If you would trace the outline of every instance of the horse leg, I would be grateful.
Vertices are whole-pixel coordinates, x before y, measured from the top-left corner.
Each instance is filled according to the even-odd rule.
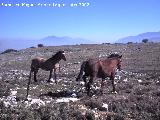
[[[55,82],[57,85],[57,78],[56,69],[54,69],[54,76]]]
[[[85,84],[84,84],[86,88],[87,82],[86,80],[87,76],[83,75],[83,77],[82,78]]]
[[[27,100],[27,99],[29,92],[29,87],[31,80],[32,70],[30,70],[29,78],[28,81],[27,88],[27,92],[25,100]]]
[[[34,70],[34,81],[37,82],[36,74],[38,73],[38,70]]]
[[[59,74],[61,72],[60,68],[60,64],[59,67]]]
[[[112,93],[116,93],[115,88],[114,80],[115,76],[115,73],[112,72],[110,77],[112,84],[113,88]]]
[[[51,80],[53,70],[50,70],[49,80],[48,78],[47,82],[50,82],[50,78]]]
[[[91,85],[93,82],[94,77],[90,77],[90,79],[86,86],[87,94],[89,97],[90,93],[90,89]]]
[[[102,78],[101,85],[101,91],[100,89],[101,94],[103,94],[104,82],[104,80],[106,79]]]

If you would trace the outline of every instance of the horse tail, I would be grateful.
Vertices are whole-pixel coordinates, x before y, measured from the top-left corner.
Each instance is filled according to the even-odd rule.
[[[79,75],[78,76],[76,79],[76,81],[82,80],[83,74],[84,71],[87,63],[87,61],[84,61],[81,66]]]
[[[30,70],[29,79],[28,78],[27,90],[26,99],[25,99],[26,101],[28,96],[30,83],[31,82],[31,78],[32,70]]]

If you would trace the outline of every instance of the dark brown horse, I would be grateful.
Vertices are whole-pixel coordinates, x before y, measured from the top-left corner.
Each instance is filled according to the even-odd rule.
[[[66,58],[64,54],[65,54],[64,51],[58,51],[57,53],[50,58],[49,59],[45,59],[40,57],[35,57],[37,58],[32,59],[31,68],[29,78],[27,89],[27,94],[26,99],[28,96],[28,92],[31,79],[32,73],[34,73],[34,81],[37,82],[36,76],[38,72],[39,69],[41,68],[41,69],[46,71],[50,71],[49,80],[48,78],[47,82],[50,82],[50,78],[51,80],[53,69],[54,71],[55,84],[56,82],[57,84],[56,75],[57,77],[56,73],[56,69],[57,70],[59,66],[59,62],[62,58],[65,62],[66,60]]]
[[[46,60],[46,59],[39,57],[32,59],[31,68],[31,69],[30,73],[34,72],[34,81],[37,82],[36,75],[38,72],[39,68],[41,68],[43,70],[50,71],[50,73],[49,78],[47,82],[50,82],[50,78],[51,80],[53,69],[54,71],[55,82],[57,82],[56,79],[56,70],[59,65],[59,62],[62,58],[65,62],[66,60],[66,58],[64,54],[65,54],[64,51],[60,51],[58,52],[50,58]],[[31,78],[31,73],[30,76]]]
[[[115,54],[111,54],[108,58],[104,59],[90,59],[86,61],[83,62],[81,66],[80,72],[77,78],[76,77],[76,81],[82,80],[82,78],[85,83],[85,85],[87,92],[88,96],[90,93],[90,89],[91,85],[96,77],[98,78],[102,78],[101,88],[101,92],[103,92],[103,87],[104,83],[103,83],[106,77],[109,77],[112,82],[113,90],[113,92],[117,92],[115,90],[115,86],[114,81],[116,69],[121,70],[121,61],[122,55]],[[88,77],[90,77],[89,82],[86,81],[87,76]]]

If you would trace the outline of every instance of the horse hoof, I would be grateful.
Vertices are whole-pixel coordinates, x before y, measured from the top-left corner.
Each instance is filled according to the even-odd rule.
[[[90,96],[91,96],[91,94],[87,92],[87,95]]]
[[[47,83],[50,83],[52,81],[48,80]]]
[[[99,94],[102,95],[103,95],[103,90],[100,90]]]
[[[24,101],[29,101],[28,98],[25,98]]]

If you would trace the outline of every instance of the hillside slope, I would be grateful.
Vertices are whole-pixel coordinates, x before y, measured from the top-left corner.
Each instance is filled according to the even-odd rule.
[[[30,48],[10,53],[0,54],[0,79],[1,83],[0,94],[0,119],[40,119],[46,120],[55,119],[68,120],[91,119],[95,120],[104,119],[108,119],[129,120],[133,119],[146,120],[156,120],[160,119],[160,103],[159,105],[160,97],[160,88],[159,90],[160,82],[160,44],[152,43],[145,44],[114,44],[106,45],[108,44],[96,45],[84,45],[66,46],[54,47]],[[117,73],[115,80],[117,94],[111,94],[112,87],[110,79],[106,79],[104,91],[103,95],[100,94],[100,90],[101,80],[99,79],[94,80],[94,84],[92,88],[93,97],[87,96],[85,90],[83,83],[75,81],[80,69],[81,63],[85,60],[89,58],[105,57],[114,52],[116,52],[123,55],[122,64],[122,71]],[[39,70],[37,77],[38,81],[36,84],[32,78],[29,94],[29,101],[23,102],[25,97],[29,74],[30,69],[31,59],[37,56],[49,58],[59,50],[65,50],[67,61],[60,61],[61,68],[61,72],[58,72],[58,84],[45,82],[49,76],[49,72],[41,70]]]

